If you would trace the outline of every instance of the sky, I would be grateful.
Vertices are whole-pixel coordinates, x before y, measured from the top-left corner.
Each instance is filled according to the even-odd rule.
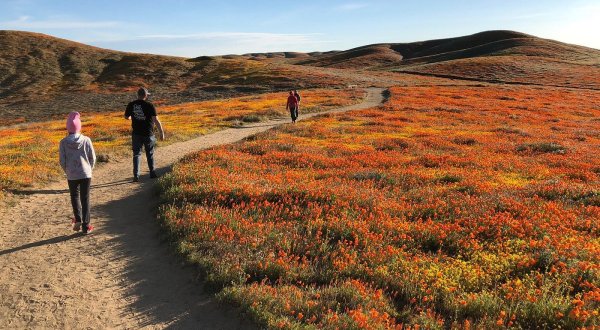
[[[188,57],[279,51],[297,51],[301,52],[343,50],[374,43],[409,42],[467,35],[487,30],[513,30],[538,36],[600,49],[600,0],[462,0],[442,1],[426,0],[416,1],[394,0],[305,0],[293,1],[271,0],[86,0],[0,0],[0,30],[17,30],[37,32],[114,50]]]

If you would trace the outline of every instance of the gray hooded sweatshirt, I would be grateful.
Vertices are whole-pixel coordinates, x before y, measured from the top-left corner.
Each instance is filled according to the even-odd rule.
[[[59,152],[60,164],[66,175],[68,180],[76,180],[90,178],[92,177],[92,170],[94,167],[96,160],[96,156],[90,138],[80,134],[71,134],[60,141]]]

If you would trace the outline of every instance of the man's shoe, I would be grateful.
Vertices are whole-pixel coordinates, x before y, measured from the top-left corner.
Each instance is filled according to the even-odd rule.
[[[132,180],[132,182],[139,182],[139,176],[134,176]]]
[[[150,178],[156,178],[158,177],[155,171],[151,171],[150,174]]]

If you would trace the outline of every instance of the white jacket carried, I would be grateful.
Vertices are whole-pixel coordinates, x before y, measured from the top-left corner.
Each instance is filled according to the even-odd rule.
[[[60,141],[59,150],[59,157],[61,166],[66,175],[68,180],[76,180],[90,178],[92,177],[92,171],[95,165],[96,157],[92,143],[89,137],[87,137],[81,134],[70,134]]]

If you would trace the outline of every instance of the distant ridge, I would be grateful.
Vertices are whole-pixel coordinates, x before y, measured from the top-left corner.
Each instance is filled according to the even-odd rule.
[[[253,63],[248,62],[248,59],[295,59],[309,57],[308,53],[286,52],[260,54],[256,53],[243,55],[205,56],[190,59],[181,57],[132,53],[109,50],[38,33],[0,30],[0,99],[16,97],[21,98],[37,97],[67,91],[81,91],[109,93],[118,93],[131,91],[140,85],[149,85],[171,91],[182,91],[192,88],[223,84],[244,85],[253,86],[252,74],[269,75],[269,71],[262,71]],[[269,80],[263,80],[258,88],[268,83],[265,88],[279,88],[287,86],[285,77],[271,76]],[[246,79],[230,80],[236,75],[244,72]]]
[[[325,86],[323,82],[310,76],[294,75],[295,80],[290,79],[291,74],[283,70],[273,70],[261,61],[251,61],[249,56],[202,56],[190,59],[179,57],[121,52],[91,46],[38,33],[0,30],[0,115],[9,123],[33,120],[39,120],[83,107],[91,111],[110,111],[121,108],[132,96],[135,89],[142,85],[151,87],[155,95],[169,102],[174,103],[228,96],[285,89],[295,86],[302,88]],[[257,60],[297,59],[308,55],[290,52],[283,52],[265,56],[255,55]]]
[[[467,36],[407,43],[389,43],[369,45],[342,51],[313,52],[309,53],[291,52],[248,53],[241,55],[201,56],[190,58],[121,52],[87,45],[38,33],[0,30],[0,116],[9,123],[44,119],[83,107],[91,111],[110,111],[121,108],[131,97],[133,91],[140,85],[149,86],[164,102],[175,103],[295,88],[340,87],[356,83],[359,71],[364,83],[374,80],[365,76],[379,72],[398,73],[485,82],[540,85],[600,90],[600,50],[544,39],[514,31],[486,31]]]
[[[499,30],[495,31],[487,31],[461,37],[406,43],[374,44],[328,54],[320,55],[298,63],[298,64],[341,68],[373,67],[389,65],[402,65],[418,63],[428,63],[475,57],[508,54],[517,54],[529,56],[539,56],[563,60],[572,56],[575,61],[588,61],[599,60],[600,51],[587,47],[572,45],[545,39],[514,31]]]

